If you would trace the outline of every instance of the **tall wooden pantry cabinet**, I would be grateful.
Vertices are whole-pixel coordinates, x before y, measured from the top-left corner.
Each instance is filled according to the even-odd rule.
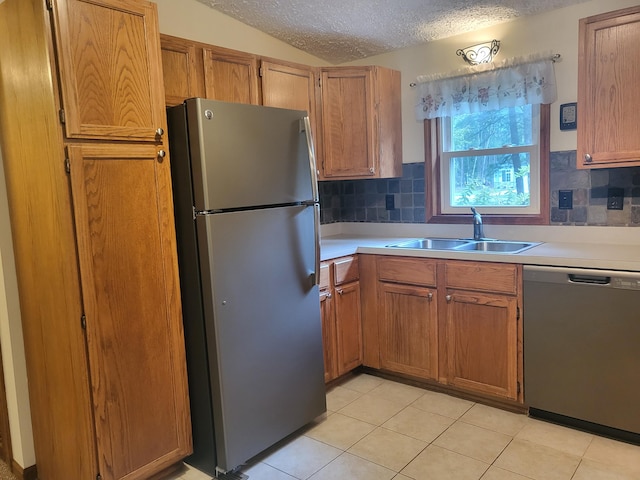
[[[129,480],[149,478],[177,463],[192,451],[171,187],[159,37],[155,4],[144,0],[6,0],[0,4],[0,143],[6,178],[23,326],[38,476],[39,480],[125,479]]]

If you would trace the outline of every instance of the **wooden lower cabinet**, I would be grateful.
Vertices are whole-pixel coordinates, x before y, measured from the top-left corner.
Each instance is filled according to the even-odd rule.
[[[435,289],[410,285],[393,284],[381,282],[379,286],[380,315],[379,320],[380,342],[380,363],[382,368],[393,371],[430,379],[435,379],[437,375],[437,310]]]
[[[481,393],[515,400],[518,394],[517,357],[517,299],[504,295],[455,290],[448,290],[445,311],[446,318],[447,380],[450,385]]]
[[[365,332],[365,364],[371,367],[449,386],[459,390],[499,400],[523,402],[523,395],[520,386],[522,379],[522,326],[519,320],[522,300],[521,267],[512,264],[386,256],[364,256],[363,265],[370,271],[375,271],[375,283],[365,281],[363,306],[375,302],[377,308],[364,307],[363,328]]]
[[[351,256],[338,259],[323,263],[321,267],[320,296],[325,368],[325,381],[328,382],[362,365],[362,331],[360,289],[357,257]]]
[[[377,318],[379,341],[379,362],[380,368],[428,379],[436,379],[438,372],[438,339],[436,275],[436,262],[431,260],[420,260],[382,256],[377,261]]]

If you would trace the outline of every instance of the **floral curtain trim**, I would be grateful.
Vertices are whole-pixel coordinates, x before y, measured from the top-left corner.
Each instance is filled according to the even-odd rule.
[[[554,67],[554,61],[549,58],[543,60],[498,67],[476,73],[445,78],[419,77],[417,85],[416,119],[422,120],[468,113],[473,113],[528,104],[546,104],[554,102],[557,97]]]

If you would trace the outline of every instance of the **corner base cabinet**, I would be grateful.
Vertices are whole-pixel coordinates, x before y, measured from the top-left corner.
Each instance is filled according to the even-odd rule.
[[[169,161],[165,136],[166,123],[156,6],[146,0],[7,0],[0,4],[0,143],[5,174],[21,312],[38,478],[42,480],[79,479],[147,479],[161,474],[191,453],[191,433]]]
[[[336,259],[322,264],[321,268],[320,291],[321,311],[325,368],[325,382],[328,382],[362,365],[362,335],[360,285],[359,281],[358,260],[357,256]]]

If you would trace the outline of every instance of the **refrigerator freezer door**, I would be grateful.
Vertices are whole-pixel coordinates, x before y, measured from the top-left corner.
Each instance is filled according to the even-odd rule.
[[[222,210],[267,205],[274,205],[313,200],[313,179],[310,167],[310,157],[304,120],[307,112],[252,105],[238,104],[202,99],[189,99],[186,103],[196,210]]]
[[[313,283],[314,257],[314,242],[313,207],[291,206],[199,216],[197,220],[198,238],[208,238],[208,245],[199,245],[203,287],[206,335],[208,343],[218,467],[225,471],[231,470],[311,421],[326,410],[318,287]]]

